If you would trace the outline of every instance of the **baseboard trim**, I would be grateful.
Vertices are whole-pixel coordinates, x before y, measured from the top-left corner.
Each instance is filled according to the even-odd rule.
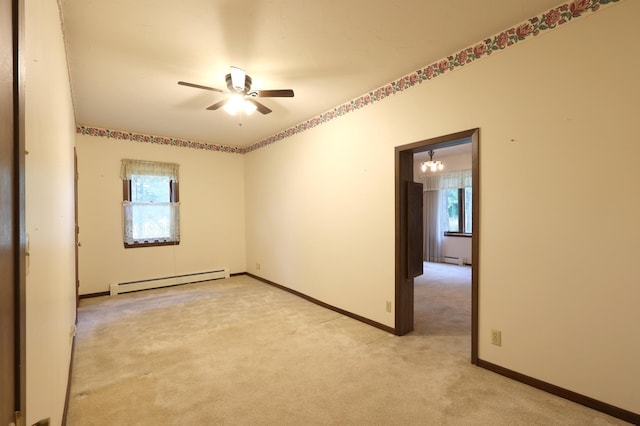
[[[569,390],[543,381],[486,361],[478,359],[476,365],[501,375],[566,399],[612,416],[636,425],[640,425],[640,414],[635,413]]]
[[[103,291],[105,292],[100,292],[84,294],[79,295],[79,299],[84,299],[97,297],[106,296],[110,296],[110,292],[108,291]],[[231,277],[239,276],[243,275],[246,275],[246,272],[241,272],[237,273],[232,273],[228,275]],[[183,285],[181,284],[176,284],[179,285]]]
[[[98,297],[105,296],[109,296],[110,294],[109,290],[104,292],[98,292],[94,293],[84,294],[79,295],[79,299],[84,299]]]
[[[259,281],[290,293],[322,307],[336,312],[387,332],[392,334],[396,334],[396,330],[393,328],[369,319],[342,309],[328,304],[305,294],[297,291],[290,288],[247,272],[246,275]]]
[[[74,335],[72,340],[72,344],[70,356],[69,369],[68,376],[68,380],[64,405],[62,418],[61,423],[62,426],[66,426],[70,399],[71,392],[72,370],[73,366],[73,362],[75,351],[76,336]],[[77,320],[76,325],[77,327]]]

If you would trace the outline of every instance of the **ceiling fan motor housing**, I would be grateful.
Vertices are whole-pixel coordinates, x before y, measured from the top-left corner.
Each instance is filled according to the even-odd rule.
[[[239,89],[233,86],[233,84],[231,74],[226,74],[225,79],[227,87],[231,92],[237,92],[248,93],[251,88],[252,79],[249,75],[245,75],[244,89]]]

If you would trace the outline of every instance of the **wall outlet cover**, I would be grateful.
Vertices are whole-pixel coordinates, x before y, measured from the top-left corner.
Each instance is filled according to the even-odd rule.
[[[497,346],[501,346],[501,331],[497,330],[492,330],[491,333],[491,342],[492,344]]]

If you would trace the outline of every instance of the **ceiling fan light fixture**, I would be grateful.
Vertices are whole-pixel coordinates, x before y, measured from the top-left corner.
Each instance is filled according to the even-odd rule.
[[[226,103],[223,107],[225,111],[231,115],[235,115],[236,114],[244,109],[244,102],[243,96],[239,95],[231,95]]]
[[[245,99],[242,95],[238,94],[234,94],[229,97],[223,108],[226,112],[233,116],[243,111],[246,115],[250,115],[258,108],[255,104],[249,100]]]

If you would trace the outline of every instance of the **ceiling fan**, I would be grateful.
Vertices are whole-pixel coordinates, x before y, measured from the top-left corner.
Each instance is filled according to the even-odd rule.
[[[257,97],[293,97],[294,93],[292,89],[272,90],[251,90],[252,79],[243,69],[232,66],[230,73],[225,76],[225,79],[228,90],[223,90],[211,87],[182,81],[178,81],[178,84],[185,86],[227,94],[226,98],[206,108],[208,110],[216,110],[222,107],[228,112],[233,115],[240,111],[245,111],[248,115],[257,109],[261,113],[265,115],[273,111],[256,100]]]

